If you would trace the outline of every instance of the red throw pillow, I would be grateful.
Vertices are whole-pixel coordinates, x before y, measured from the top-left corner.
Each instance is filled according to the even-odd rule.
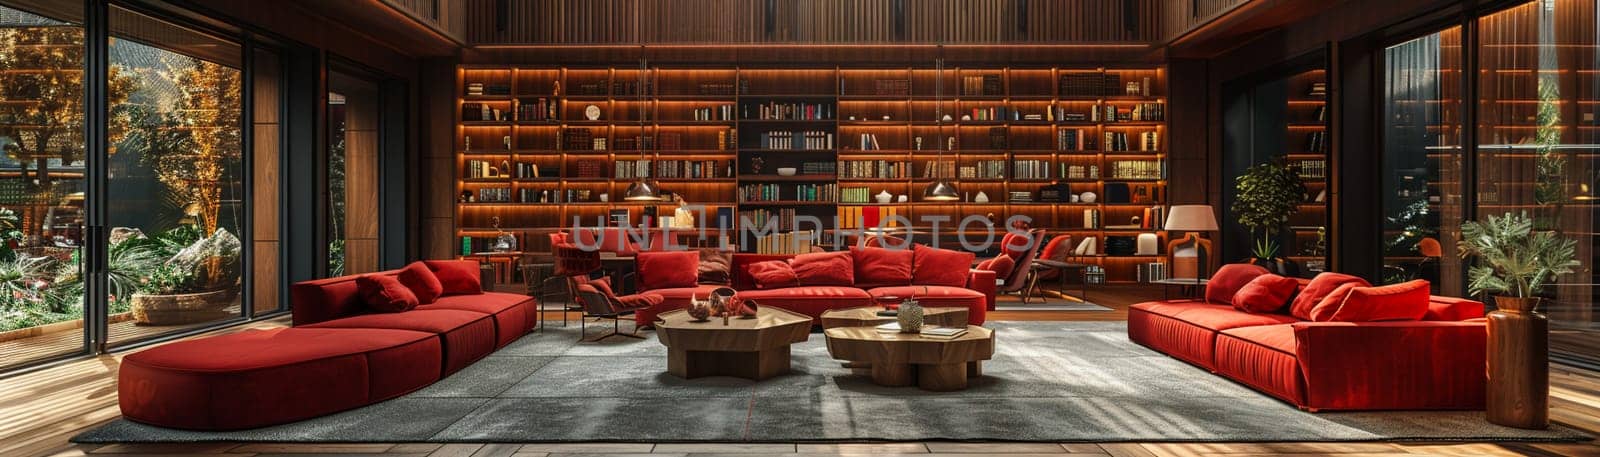
[[[420,261],[409,263],[395,276],[402,284],[412,291],[418,300],[419,304],[431,304],[444,293],[444,286],[428,266]]]
[[[638,277],[638,289],[643,290],[651,290],[671,288],[691,288],[697,285],[700,255],[697,251],[651,251],[638,253],[636,257],[636,265]]]
[[[975,253],[934,248],[918,245],[913,249],[912,280],[912,285],[937,285],[957,287],[965,287],[975,258]]]
[[[1374,287],[1366,287],[1348,283],[1339,287],[1311,312],[1316,321],[1337,322],[1417,321],[1427,313],[1431,294],[1430,283],[1425,280],[1414,280],[1397,284]]]
[[[724,251],[717,248],[699,248],[698,282],[702,284],[710,284],[727,285],[732,281],[731,271],[731,255],[728,251]]]
[[[889,249],[877,247],[867,247],[857,248],[853,247],[850,251],[853,257],[855,283],[864,288],[874,287],[910,285],[912,281],[912,269],[913,251],[909,249]]]
[[[372,311],[385,313],[402,312],[415,308],[419,304],[418,297],[395,277],[384,274],[366,274],[356,278],[358,293],[366,307]]]
[[[784,260],[772,260],[748,264],[745,268],[747,272],[754,281],[757,289],[775,289],[800,286],[799,280],[792,266]]]
[[[1012,259],[1014,264],[1024,256],[1034,240],[1030,240],[1027,233],[1018,233],[1009,231],[1002,237],[1001,244],[1002,254]]]
[[[443,287],[443,295],[482,294],[482,289],[479,262],[468,260],[425,260],[424,262],[432,271]]]
[[[799,284],[809,286],[823,285],[836,286],[854,286],[854,271],[853,258],[850,252],[846,251],[827,252],[800,254],[789,260]]]
[[[1010,256],[1002,255],[992,259],[980,262],[976,269],[995,272],[997,278],[1003,279],[1008,277],[1015,269],[1016,265],[1015,261]]]
[[[1355,276],[1340,273],[1328,272],[1323,272],[1314,277],[1295,298],[1290,308],[1290,313],[1293,317],[1303,320],[1313,320],[1312,311],[1321,302],[1341,286],[1345,284],[1355,284],[1361,287],[1371,286],[1366,280]]]
[[[1268,273],[1256,277],[1238,290],[1232,298],[1232,304],[1236,309],[1252,313],[1271,313],[1283,308],[1289,301],[1298,287],[1298,281],[1293,278]]]
[[[1207,302],[1225,304],[1232,304],[1232,298],[1242,287],[1257,277],[1269,273],[1265,268],[1251,264],[1228,264],[1222,266],[1217,272],[1210,277],[1207,283],[1204,297]]]

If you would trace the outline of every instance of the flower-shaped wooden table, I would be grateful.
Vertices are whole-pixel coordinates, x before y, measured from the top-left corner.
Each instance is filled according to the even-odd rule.
[[[695,322],[685,309],[659,314],[656,329],[658,338],[668,349],[668,373],[687,379],[709,376],[730,376],[756,380],[761,380],[787,373],[790,367],[790,344],[807,341],[812,321],[811,317],[772,307],[761,307],[754,318],[730,317],[725,323],[721,317],[713,317],[707,322]]]
[[[883,333],[872,327],[839,327],[825,330],[827,346],[832,358],[870,365],[871,378],[875,384],[893,387],[915,385],[925,390],[936,391],[949,391],[966,389],[969,376],[981,376],[981,361],[991,359],[994,352],[995,338],[992,330],[982,327],[969,325],[965,334],[952,339],[931,338],[914,333]]]

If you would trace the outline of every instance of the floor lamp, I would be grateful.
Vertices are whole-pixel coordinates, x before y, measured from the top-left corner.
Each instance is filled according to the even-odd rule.
[[[1211,240],[1200,237],[1200,232],[1211,232],[1219,230],[1213,209],[1210,205],[1175,205],[1170,208],[1163,229],[1169,232],[1181,231],[1188,232],[1185,237],[1168,243],[1168,253],[1176,267],[1176,248],[1191,243],[1195,246],[1197,257],[1197,272],[1196,279],[1205,279],[1212,252]]]

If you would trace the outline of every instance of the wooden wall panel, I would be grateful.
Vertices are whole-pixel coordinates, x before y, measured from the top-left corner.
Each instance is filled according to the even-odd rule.
[[[1169,41],[1230,11],[1248,2],[1250,0],[1192,0],[1183,2],[1180,6],[1165,8],[1158,12],[1161,16],[1158,20],[1161,25],[1159,36],[1162,41]]]
[[[509,0],[504,11],[497,11],[496,0],[456,0],[462,4],[466,41],[476,45],[513,44],[756,44],[775,43],[824,44],[901,43],[905,44],[1084,43],[1154,43],[1162,40],[1168,30],[1162,21],[1180,17],[1174,10],[1189,11],[1188,3],[1163,0],[748,0]],[[1200,0],[1203,12],[1244,0]]]

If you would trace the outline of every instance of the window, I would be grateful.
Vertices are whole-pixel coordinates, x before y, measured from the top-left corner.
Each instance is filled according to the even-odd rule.
[[[364,77],[362,72],[337,66],[329,70],[327,170],[328,202],[328,277],[379,271],[379,230],[378,163],[380,144],[379,88],[377,83]]]
[[[1436,294],[1462,294],[1462,276],[1454,249],[1462,220],[1462,191],[1461,62],[1460,27],[1453,27],[1387,48],[1384,53],[1385,78],[1383,82],[1382,203],[1383,283],[1394,283],[1417,279],[1429,280]]]

